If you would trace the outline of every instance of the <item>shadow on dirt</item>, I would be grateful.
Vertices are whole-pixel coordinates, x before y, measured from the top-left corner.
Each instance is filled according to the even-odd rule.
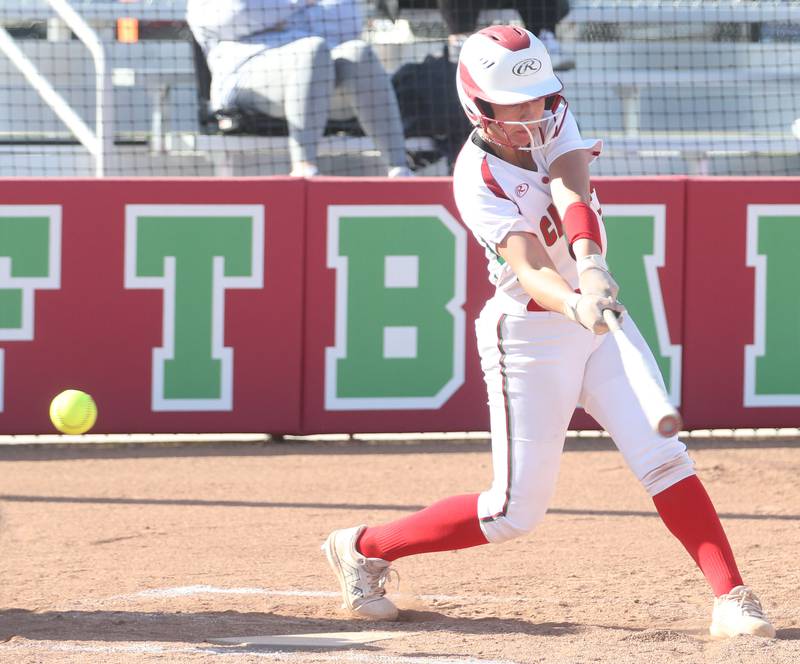
[[[603,625],[562,622],[546,622],[542,623],[516,618],[450,616],[436,611],[402,610],[398,622],[370,622],[340,618],[301,618],[270,613],[226,611],[185,613],[134,611],[32,611],[20,609],[0,610],[0,642],[13,645],[16,640],[74,642],[182,643],[192,645],[199,651],[222,653],[248,652],[262,650],[319,650],[313,646],[286,647],[254,646],[221,646],[207,643],[205,639],[227,637],[345,632],[397,632],[398,638],[410,633],[442,633],[473,635],[505,635],[512,634],[553,637],[572,636],[598,629],[619,631],[629,635],[622,638],[650,641],[654,638],[647,630],[621,625]],[[800,640],[800,628],[778,629],[778,640]],[[346,647],[368,651],[381,649],[377,644],[351,644]],[[692,640],[689,636],[670,633],[671,639]]]
[[[121,611],[34,611],[19,609],[0,610],[0,643],[20,637],[30,640],[124,642],[162,642],[203,643],[210,638],[262,635],[276,635],[363,631],[399,632],[398,636],[408,632],[448,632],[464,634],[516,634],[548,636],[572,635],[585,630],[589,626],[570,623],[539,623],[517,618],[480,617],[476,618],[450,616],[434,611],[402,610],[398,622],[368,622],[359,620],[302,618],[271,613],[246,613],[231,611],[184,613]],[[612,629],[628,629],[623,627],[603,626]],[[369,643],[358,646],[369,648]]]
[[[184,507],[231,507],[235,508],[248,507],[266,509],[301,509],[399,511],[419,511],[426,505],[355,503],[258,501],[188,499],[67,496],[0,495],[0,502],[56,504],[125,505],[150,505]],[[548,514],[567,516],[600,517],[636,517],[655,518],[659,515],[654,511],[620,510],[610,510],[579,508],[555,508],[548,509]],[[728,513],[719,513],[720,518],[731,520],[786,521],[800,521],[800,515],[796,514]]]
[[[24,444],[0,445],[0,461],[45,461],[58,460],[223,457],[259,457],[301,455],[335,455],[339,456],[373,454],[403,455],[408,454],[490,454],[490,440],[486,439],[433,439],[413,440],[413,434],[409,434],[410,438],[402,440],[371,440],[363,439],[323,441],[293,440],[274,440],[254,442],[140,443],[89,443],[71,442],[48,444]],[[800,440],[779,438],[754,440],[740,439],[712,439],[692,438],[685,441],[690,450],[709,449],[731,449],[800,447]],[[563,448],[567,451],[600,451],[617,449],[609,437],[568,437]]]
[[[398,622],[415,631],[428,631],[432,632],[445,631],[453,633],[474,634],[520,634],[534,636],[564,636],[577,634],[585,631],[589,628],[601,627],[611,629],[638,631],[637,629],[618,626],[602,626],[563,622],[550,622],[538,623],[522,619],[488,617],[472,618],[453,616],[430,610],[401,610]]]

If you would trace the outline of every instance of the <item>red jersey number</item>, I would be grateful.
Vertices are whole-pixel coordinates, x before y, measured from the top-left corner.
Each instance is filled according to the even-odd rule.
[[[560,216],[555,206],[552,204],[547,207],[547,215],[543,216],[540,221],[540,228],[541,236],[545,243],[548,247],[552,246],[559,238],[563,236],[563,228]]]

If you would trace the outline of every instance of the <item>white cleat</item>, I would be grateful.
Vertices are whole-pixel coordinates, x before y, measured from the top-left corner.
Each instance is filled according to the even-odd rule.
[[[733,588],[729,593],[716,598],[712,614],[712,622],[710,628],[711,635],[717,637],[733,637],[739,635],[753,635],[771,638],[775,638],[775,628],[768,620],[757,597],[749,587],[740,585]]]
[[[365,557],[356,550],[355,543],[366,526],[361,526],[333,531],[322,546],[330,565],[338,578],[344,601],[343,606],[359,616],[371,619],[392,621],[398,618],[398,610],[394,603],[385,597],[385,585],[391,569],[391,563],[382,559]]]

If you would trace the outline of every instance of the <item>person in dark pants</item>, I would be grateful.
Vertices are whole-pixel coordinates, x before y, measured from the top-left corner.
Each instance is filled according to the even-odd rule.
[[[526,28],[533,33],[538,35],[543,30],[547,30],[554,34],[556,25],[569,11],[569,6],[567,0],[470,0],[466,2],[462,0],[437,0],[437,5],[441,12],[448,30],[452,34],[471,33],[481,26],[477,25],[479,14],[484,9],[515,9],[519,14]]]
[[[519,14],[525,28],[538,36],[550,53],[555,71],[574,68],[574,62],[568,60],[562,56],[559,44],[555,36],[556,24],[569,13],[569,0],[376,0],[377,7],[393,18],[397,18],[403,9],[439,9],[450,36],[451,59],[456,60],[460,44],[472,33],[485,26],[478,24],[480,12],[485,9],[515,9]]]
[[[467,36],[483,26],[478,24],[479,13],[485,9],[515,9],[519,14],[525,28],[539,37],[547,49],[553,61],[553,67],[556,71],[574,68],[574,62],[566,60],[562,55],[560,45],[555,36],[556,25],[569,11],[568,0],[470,0],[466,3],[462,0],[436,0],[450,35],[450,44],[457,52]]]

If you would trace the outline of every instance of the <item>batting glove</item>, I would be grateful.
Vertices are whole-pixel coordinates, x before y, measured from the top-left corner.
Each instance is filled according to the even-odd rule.
[[[580,294],[576,293],[566,299],[564,305],[564,315],[596,334],[606,334],[609,330],[603,318],[603,310],[608,309],[617,312],[620,319],[626,308],[613,297],[593,294]]]
[[[577,266],[579,278],[579,286],[582,293],[604,295],[616,299],[619,291],[619,286],[610,274],[605,260],[600,254],[591,254],[581,258],[577,262]]]

